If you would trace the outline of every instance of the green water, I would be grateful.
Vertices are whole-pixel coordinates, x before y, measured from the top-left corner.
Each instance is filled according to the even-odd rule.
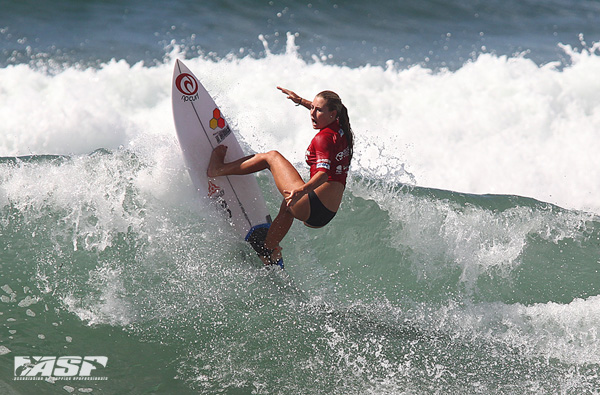
[[[571,211],[533,200],[511,196],[478,196],[391,184],[358,175],[350,182],[341,209],[331,226],[314,231],[295,223],[283,244],[287,270],[265,270],[247,245],[239,240],[210,207],[204,207],[189,190],[184,173],[174,172],[163,193],[158,193],[154,165],[125,150],[72,157],[36,157],[0,160],[0,254],[1,286],[0,389],[4,393],[62,393],[82,390],[97,393],[351,394],[414,393],[592,393],[599,385],[599,342],[596,335],[600,314],[599,283],[600,224],[593,214]],[[14,356],[108,356],[108,366],[93,373],[108,378],[102,381],[14,381]],[[258,178],[272,213],[280,205],[270,178],[265,174]]]

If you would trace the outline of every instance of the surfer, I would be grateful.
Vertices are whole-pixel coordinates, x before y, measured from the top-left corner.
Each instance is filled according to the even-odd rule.
[[[262,254],[267,264],[276,264],[281,257],[281,248],[279,244],[288,232],[295,218],[303,222],[307,227],[318,228],[323,227],[333,219],[340,205],[345,187],[347,175],[353,152],[353,135],[346,108],[337,94],[331,91],[324,91],[316,95],[312,102],[301,97],[294,92],[285,88],[277,87],[293,102],[310,110],[310,116],[313,128],[318,131],[308,147],[305,160],[310,167],[310,180],[306,183],[291,163],[277,151],[271,151],[248,156],[229,163],[223,161],[228,147],[222,145],[215,148],[211,156],[207,172],[208,177],[250,174],[266,169],[270,170],[278,189],[284,198],[277,216],[269,228]]]

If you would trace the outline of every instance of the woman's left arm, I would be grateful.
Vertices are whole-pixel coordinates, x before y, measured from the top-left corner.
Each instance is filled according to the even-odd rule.
[[[329,177],[326,171],[318,171],[310,180],[301,187],[290,191],[285,190],[282,192],[288,194],[285,198],[286,203],[288,207],[292,206],[301,198],[305,195],[313,191],[328,180]]]

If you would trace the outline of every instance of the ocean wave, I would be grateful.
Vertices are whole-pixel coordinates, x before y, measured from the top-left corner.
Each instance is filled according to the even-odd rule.
[[[486,389],[514,390],[514,376],[527,381],[531,389],[569,385],[582,390],[595,386],[598,378],[584,368],[598,363],[595,307],[600,291],[597,264],[600,223],[594,214],[560,208],[534,199],[515,196],[474,195],[385,181],[379,175],[352,176],[340,211],[330,226],[317,230],[294,226],[283,243],[287,271],[265,271],[249,246],[239,240],[221,217],[196,196],[180,159],[170,156],[170,140],[166,140],[162,156],[145,156],[127,149],[103,150],[86,155],[52,155],[0,159],[0,239],[5,247],[0,253],[4,276],[4,303],[15,311],[28,309],[20,289],[38,306],[75,317],[89,327],[114,327],[144,341],[170,346],[177,363],[178,377],[194,390],[211,392],[236,382],[240,386],[272,386],[275,370],[291,392],[310,387],[316,392],[349,393],[392,391],[399,388],[442,388],[452,391],[473,386],[458,374],[466,371]],[[259,175],[259,183],[272,213],[281,203],[269,174]],[[500,362],[512,375],[490,375]],[[28,316],[32,319],[45,314],[36,307]],[[563,380],[565,371],[576,370],[568,383]],[[304,372],[300,381],[290,379],[298,371]],[[336,379],[344,381],[344,386],[331,388]]]

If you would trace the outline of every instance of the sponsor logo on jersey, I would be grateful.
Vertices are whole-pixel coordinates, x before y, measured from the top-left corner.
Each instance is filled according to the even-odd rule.
[[[329,159],[318,159],[316,164],[316,168],[323,168],[328,170],[331,168],[330,163],[331,163]]]
[[[336,161],[341,161],[346,157],[350,155],[350,151],[349,146],[342,151],[336,154]]]

